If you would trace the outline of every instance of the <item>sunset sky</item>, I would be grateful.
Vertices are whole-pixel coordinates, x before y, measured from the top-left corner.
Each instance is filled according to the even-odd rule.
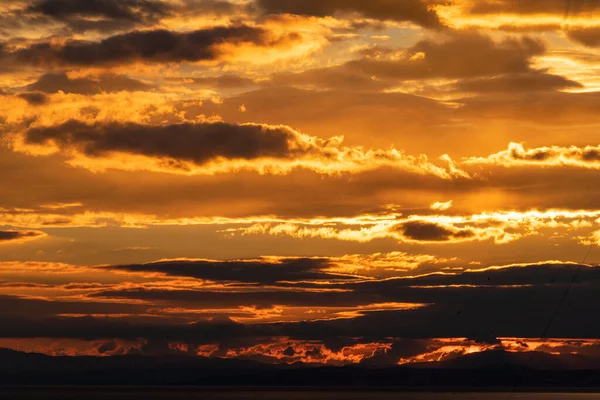
[[[0,0],[0,347],[57,355],[184,354],[275,362],[384,365],[436,360],[493,348],[515,351],[535,350],[600,356],[600,243],[600,0]],[[543,331],[573,278],[574,284],[547,332]]]

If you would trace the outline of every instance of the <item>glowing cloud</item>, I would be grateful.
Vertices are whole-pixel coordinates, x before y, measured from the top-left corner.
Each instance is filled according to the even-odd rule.
[[[174,125],[148,125],[128,123],[108,123],[91,125],[73,120],[58,126],[29,128],[15,145],[15,149],[36,154],[61,153],[68,156],[71,164],[97,171],[109,169],[136,170],[147,170],[191,175],[233,172],[246,169],[256,171],[262,174],[284,174],[296,168],[308,169],[322,174],[353,173],[385,167],[401,169],[411,173],[436,176],[441,179],[468,178],[468,174],[462,170],[446,155],[441,158],[448,163],[447,169],[434,165],[423,155],[417,157],[409,156],[395,149],[383,150],[366,150],[360,147],[342,146],[342,137],[334,137],[327,140],[305,135],[285,126],[274,126],[261,124],[193,123]]]
[[[600,146],[587,146],[583,148],[574,146],[568,147],[555,146],[526,149],[522,144],[516,143],[510,143],[507,150],[496,153],[484,158],[473,157],[464,160],[463,164],[484,164],[497,165],[505,167],[526,166],[555,167],[562,166],[566,166],[590,169],[600,169]]]
[[[21,243],[26,241],[38,239],[47,236],[45,233],[38,231],[20,231],[12,230],[4,231],[0,230],[0,244],[15,243]]]

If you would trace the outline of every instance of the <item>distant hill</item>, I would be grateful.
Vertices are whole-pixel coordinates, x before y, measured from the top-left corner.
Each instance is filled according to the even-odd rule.
[[[508,352],[501,350],[489,350],[491,351],[478,352],[465,355],[445,361],[411,364],[411,368],[440,369],[481,369],[526,368],[534,370],[579,370],[600,369],[600,359],[575,354],[555,355],[544,352]]]
[[[562,356],[545,353],[509,353],[502,351],[491,351],[466,355],[448,361],[379,368],[360,365],[341,367],[321,367],[299,364],[286,364],[274,365],[244,360],[175,356],[157,357],[136,355],[105,357],[58,357],[0,349],[0,385],[158,385],[241,386],[347,387],[370,387],[418,390],[423,388],[445,390],[510,388],[516,383],[523,387],[565,387],[588,388],[600,386],[600,360],[570,354]]]

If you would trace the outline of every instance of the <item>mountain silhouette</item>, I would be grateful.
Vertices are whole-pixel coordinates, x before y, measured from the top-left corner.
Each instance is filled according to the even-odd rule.
[[[423,388],[444,390],[449,388],[459,390],[463,388],[508,388],[517,383],[524,387],[568,387],[589,388],[598,385],[597,377],[600,373],[600,360],[576,355],[557,355],[537,352],[514,353],[498,350],[469,354],[445,361],[376,368],[363,365],[336,367],[308,365],[299,363],[289,364],[267,364],[246,360],[211,358],[188,356],[154,356],[132,355],[105,357],[89,357],[51,356],[0,349],[0,385],[185,385],[234,387],[238,386],[351,387],[382,387],[412,390]]]

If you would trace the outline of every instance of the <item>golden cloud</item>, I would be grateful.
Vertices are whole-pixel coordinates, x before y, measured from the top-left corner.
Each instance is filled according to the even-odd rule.
[[[92,125],[73,120],[58,126],[34,126],[16,137],[13,146],[15,150],[36,155],[42,155],[58,153],[67,156],[71,165],[79,166],[95,171],[117,169],[133,171],[146,170],[190,175],[223,173],[250,170],[265,174],[285,174],[296,168],[308,169],[322,174],[356,173],[385,167],[399,169],[415,174],[432,175],[442,179],[469,178],[469,174],[462,170],[447,156],[440,157],[449,165],[444,168],[431,163],[425,155],[413,157],[393,148],[386,150],[364,149],[360,147],[343,146],[341,137],[322,139],[301,133],[286,126],[275,126],[262,124],[192,123],[169,125],[156,125],[125,123],[98,123]]]
[[[526,149],[521,143],[510,143],[508,149],[485,157],[472,157],[464,160],[462,164],[484,164],[497,165],[505,167],[528,166],[550,167],[565,166],[592,169],[600,169],[600,146],[587,146],[582,148],[574,146],[566,147],[554,146]]]

